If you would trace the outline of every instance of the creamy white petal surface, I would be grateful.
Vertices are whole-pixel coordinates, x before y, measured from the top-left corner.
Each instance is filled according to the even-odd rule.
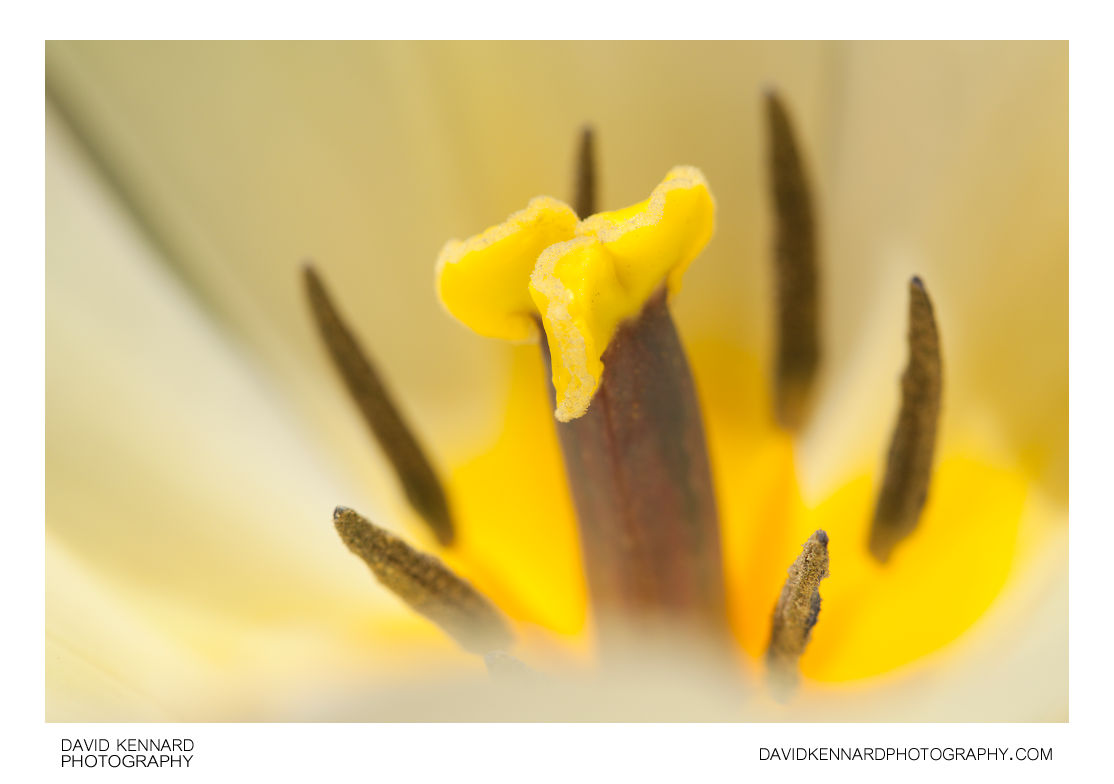
[[[331,523],[332,506],[343,500],[376,514],[391,505],[375,503],[374,480],[360,486],[344,480],[346,471],[305,428],[241,348],[227,340],[136,231],[128,216],[94,177],[65,132],[51,118],[48,127],[48,291],[47,346],[48,718],[173,719],[268,714],[262,708],[345,672],[364,678],[372,661],[399,656],[374,644],[373,627],[395,617],[402,628],[428,634],[393,598],[374,588],[365,568],[338,545]],[[449,648],[434,631],[429,649],[435,658]],[[295,690],[285,685],[297,674]]]
[[[845,48],[837,122],[819,173],[827,264],[824,271],[826,360],[819,398],[822,411],[805,441],[805,468],[818,490],[834,472],[876,463],[890,423],[876,411],[897,411],[897,375],[904,360],[905,281],[914,273],[923,276],[933,297],[940,323],[945,372],[945,409],[941,437],[944,442],[970,441],[1021,460],[1060,501],[1067,501],[1067,45],[977,42],[942,44],[879,43]]]

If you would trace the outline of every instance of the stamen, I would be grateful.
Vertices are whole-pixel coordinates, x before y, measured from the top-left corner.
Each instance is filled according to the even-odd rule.
[[[896,545],[914,531],[925,503],[930,482],[942,391],[942,368],[938,332],[931,302],[920,278],[914,276],[909,285],[908,363],[902,377],[902,397],[900,411],[891,442],[885,474],[875,510],[869,543],[870,551],[879,562],[886,563]]]
[[[775,216],[775,234],[774,269],[776,279],[777,305],[775,404],[778,421],[787,429],[799,429],[806,417],[814,379],[819,364],[817,239],[813,203],[804,164],[787,110],[776,93],[771,90],[766,92],[765,101],[769,139],[768,169]]]
[[[638,318],[622,323],[603,355],[603,378],[591,405],[583,416],[557,426],[578,518],[590,591],[599,626],[601,648],[620,646],[626,633],[608,621],[619,619],[643,625],[665,621],[667,630],[681,628],[718,641],[725,638],[726,616],[717,513],[700,411],[689,367],[668,309],[664,289],[651,298]],[[548,345],[540,342],[548,364]]]
[[[333,517],[336,530],[348,548],[368,565],[378,580],[416,611],[439,626],[467,650],[481,655],[508,647],[513,639],[502,614],[468,582],[452,572],[437,558],[417,551],[397,537],[374,525],[351,509],[337,506]]]
[[[574,187],[575,196],[573,206],[579,218],[583,219],[596,213],[596,192],[597,186],[594,147],[594,132],[592,127],[585,125],[582,130],[579,141]]]
[[[829,575],[828,535],[822,530],[817,530],[804,544],[802,551],[788,571],[788,576],[774,611],[771,636],[767,654],[767,662],[771,686],[778,699],[785,699],[792,694],[799,680],[798,662],[806,647],[817,620],[821,605],[819,583]]]
[[[403,419],[367,356],[339,314],[314,268],[307,263],[303,268],[305,289],[320,333],[339,373],[368,426],[395,470],[411,505],[430,527],[442,546],[450,545],[454,538],[453,524],[445,492],[435,472],[412,431]]]

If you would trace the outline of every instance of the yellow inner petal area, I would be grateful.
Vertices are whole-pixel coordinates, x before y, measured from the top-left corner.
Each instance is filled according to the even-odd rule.
[[[810,505],[801,499],[791,440],[770,422],[767,383],[756,357],[727,344],[699,343],[689,348],[708,425],[709,444],[721,510],[729,610],[738,643],[759,664],[768,641],[770,616],[788,569],[809,533],[821,527],[830,535],[831,576],[822,583],[823,610],[800,666],[807,680],[838,682],[874,676],[910,664],[955,640],[986,611],[1009,578],[1028,484],[1024,474],[975,455],[955,451],[941,454],[922,523],[884,568],[870,559],[866,542],[879,474],[850,476],[829,495]],[[527,645],[544,648],[542,629],[555,633],[550,637],[586,656],[591,646],[586,634],[589,615],[574,516],[545,399],[544,371],[536,349],[516,349],[509,411],[504,428],[493,446],[454,471],[452,487],[461,517],[461,544],[457,554],[477,583],[527,629]],[[882,466],[886,444],[879,444],[878,472]]]
[[[518,625],[517,632],[534,655],[547,656],[556,635],[565,651],[587,655],[591,642],[586,636],[587,590],[581,561],[575,515],[567,487],[558,440],[548,402],[546,371],[537,346],[513,348],[512,383],[508,396],[505,424],[492,445],[454,468],[448,481],[459,526],[458,540],[445,560],[456,565]],[[538,635],[531,627],[551,633]]]
[[[525,285],[540,253],[549,246],[573,237],[578,218],[572,209],[560,201],[547,197],[532,199],[526,209],[512,215],[505,222],[463,242],[454,240],[446,244],[438,259],[436,276],[439,299],[450,314],[481,335],[519,342],[532,338],[536,334],[534,305]]]

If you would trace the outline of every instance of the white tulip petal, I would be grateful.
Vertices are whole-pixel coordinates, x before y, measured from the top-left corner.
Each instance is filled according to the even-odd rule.
[[[358,649],[369,622],[395,616],[405,629],[411,626],[402,605],[370,582],[362,565],[345,552],[332,529],[332,508],[343,499],[376,516],[392,504],[378,504],[367,488],[346,481],[324,445],[299,426],[286,401],[235,345],[231,345],[139,236],[127,216],[101,186],[64,131],[51,121],[48,127],[47,211],[49,216],[47,350],[47,529],[52,545],[47,571],[52,639],[59,662],[96,662],[124,652],[147,622],[163,630],[136,638],[136,656],[150,654],[148,668],[98,663],[101,672],[151,674],[133,701],[123,691],[112,700],[133,718],[151,716],[155,710],[180,711],[178,686],[166,674],[198,656],[237,662],[260,680],[245,691],[265,691],[292,666],[340,656],[350,664],[379,654]],[[68,624],[88,616],[80,603],[95,593],[98,608],[117,602],[118,629],[110,634],[94,623]],[[85,679],[61,665],[52,669],[52,691]],[[309,645],[269,645],[275,637],[312,641]],[[159,690],[155,668],[167,678]],[[331,640],[343,653],[327,653]]]

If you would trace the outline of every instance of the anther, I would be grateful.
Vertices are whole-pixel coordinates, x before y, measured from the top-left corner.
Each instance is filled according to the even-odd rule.
[[[446,495],[436,473],[412,431],[402,417],[371,362],[341,317],[314,268],[307,263],[303,269],[304,286],[318,329],[333,361],[358,409],[397,474],[410,504],[425,521],[443,546],[451,544],[454,537],[454,529]]]
[[[777,418],[784,427],[794,430],[802,426],[806,416],[820,356],[818,313],[819,294],[816,227],[813,202],[804,163],[788,112],[776,93],[771,90],[765,93],[768,140],[768,176],[774,211],[774,272],[776,280],[777,339],[774,389]]]
[[[891,443],[884,477],[875,508],[869,543],[870,552],[882,564],[889,559],[895,546],[914,531],[926,500],[931,477],[942,391],[942,367],[938,332],[931,301],[920,278],[914,276],[909,285],[908,338],[908,362],[901,380],[901,406]]]
[[[336,530],[349,549],[366,563],[380,583],[389,589],[416,611],[439,626],[467,650],[482,655],[508,647],[513,641],[507,623],[494,605],[468,582],[454,573],[439,559],[416,550],[400,539],[373,524],[352,510],[344,507],[336,507],[333,518]]]
[[[799,659],[804,652],[819,615],[821,604],[819,583],[829,575],[828,535],[822,530],[817,530],[805,543],[801,553],[792,565],[774,611],[770,641],[767,653],[767,662],[771,688],[778,699],[786,699],[791,695],[799,680]]]
[[[579,218],[583,219],[595,213],[597,200],[597,180],[595,163],[594,138],[594,132],[591,126],[586,125],[582,128],[578,146],[576,167],[574,179],[574,197],[573,206]]]

